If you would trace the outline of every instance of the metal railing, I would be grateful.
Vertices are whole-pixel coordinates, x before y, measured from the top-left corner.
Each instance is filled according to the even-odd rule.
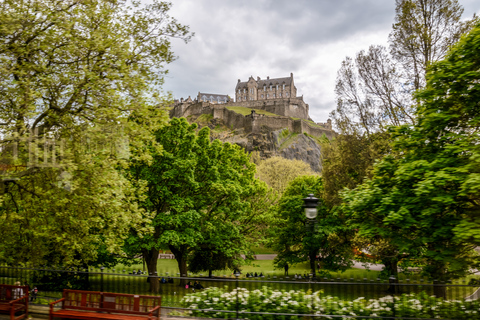
[[[26,268],[7,266],[0,266],[0,283],[12,284],[18,281],[38,290],[38,294],[31,294],[31,304],[46,304],[61,297],[63,288],[108,292],[158,295],[162,295],[162,306],[176,311],[176,315],[186,315],[194,311],[197,315],[200,310],[189,307],[182,299],[188,295],[201,292],[209,292],[194,286],[195,281],[205,288],[221,288],[226,292],[237,292],[237,302],[234,310],[212,308],[203,312],[202,317],[217,316],[221,312],[223,318],[276,319],[289,319],[302,318],[306,316],[336,319],[367,319],[418,319],[414,317],[397,317],[395,307],[395,297],[400,297],[405,294],[425,292],[427,297],[433,295],[437,286],[444,289],[446,301],[462,301],[467,298],[476,299],[477,285],[469,284],[464,281],[444,283],[428,281],[417,275],[409,275],[413,278],[390,279],[346,278],[317,278],[305,277],[299,278],[284,276],[259,276],[247,277],[243,274],[238,277],[234,275],[217,275],[212,278],[201,276],[187,277],[176,273],[162,272],[149,275],[140,271],[134,273],[123,270],[92,269],[61,270],[46,268]],[[327,315],[320,312],[296,313],[275,312],[260,310],[247,310],[238,301],[239,287],[249,291],[260,290],[265,287],[281,292],[295,291],[307,293],[312,300],[308,305],[315,305],[314,299],[328,296],[343,301],[352,301],[362,298],[366,300],[391,297],[393,310],[390,316],[364,316],[358,315],[349,317],[331,314]],[[467,319],[480,319],[480,309],[478,314]]]

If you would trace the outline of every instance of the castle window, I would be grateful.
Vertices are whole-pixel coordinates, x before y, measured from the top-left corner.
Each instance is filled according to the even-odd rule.
[[[278,97],[281,98],[282,96],[281,92],[280,94],[279,92]]]
[[[202,99],[205,103],[207,100],[207,99],[205,95],[203,97],[202,95]]]
[[[270,91],[272,91],[272,85],[270,85]]]
[[[289,95],[288,91],[286,94],[286,97],[290,96]]]
[[[267,98],[269,98],[269,94],[267,94]]]
[[[264,91],[266,91],[266,85],[263,86]]]
[[[261,96],[262,100],[264,97],[263,93]]]
[[[278,90],[278,83],[276,86],[276,90]]]
[[[242,93],[241,92],[240,88],[238,91],[238,94]]]
[[[285,84],[283,84],[283,90],[285,90]]]
[[[275,98],[275,92],[273,95],[273,98]]]

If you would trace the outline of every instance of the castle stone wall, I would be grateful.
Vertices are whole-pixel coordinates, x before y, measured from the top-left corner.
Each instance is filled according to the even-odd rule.
[[[234,102],[230,102],[223,105],[228,106],[238,106],[250,108],[255,109],[264,110],[278,115],[297,118],[304,119],[308,119],[308,104],[305,104],[302,98],[293,98],[289,99],[278,99],[250,101]]]
[[[304,133],[319,137],[324,134],[330,139],[334,137],[335,133],[331,129],[314,126],[299,116],[299,108],[292,108],[290,104],[275,103],[271,104],[267,104],[262,101],[250,101],[243,103],[229,103],[221,105],[213,105],[207,102],[181,103],[175,105],[170,112],[170,117],[187,117],[191,115],[211,114],[215,119],[222,119],[227,127],[234,130],[243,129],[245,133],[258,132],[264,127],[274,131],[286,128],[291,132]],[[230,105],[246,107],[268,111],[277,114],[283,113],[288,115],[270,116],[255,113],[245,116],[225,108]],[[293,118],[300,118],[302,119],[291,119]]]
[[[184,103],[176,104],[170,112],[170,117],[187,117],[191,115],[209,114],[213,114],[213,107],[210,103],[206,102],[198,102],[194,103]]]
[[[250,116],[249,121],[254,123],[254,126],[257,131],[252,130],[252,132],[258,132],[260,131],[262,127],[266,127],[273,131],[275,130],[279,130],[285,128],[286,128],[290,131],[293,131],[293,120],[289,118],[285,117],[277,117],[261,115],[258,115],[253,121]]]
[[[244,116],[228,109],[224,108],[223,118],[222,118],[226,126],[231,129],[236,129],[234,130],[245,128],[247,122],[246,116]]]

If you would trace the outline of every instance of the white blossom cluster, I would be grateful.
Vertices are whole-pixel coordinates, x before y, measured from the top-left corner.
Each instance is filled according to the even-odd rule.
[[[480,303],[476,301],[450,301],[439,299],[424,293],[414,294],[404,294],[400,296],[387,296],[377,299],[366,299],[362,297],[352,301],[348,300],[342,300],[337,297],[324,295],[322,291],[312,292],[297,291],[293,290],[287,291],[274,290],[268,287],[251,291],[240,287],[228,293],[226,286],[224,289],[213,287],[200,292],[191,294],[184,297],[182,301],[185,307],[189,308],[194,316],[217,318],[231,318],[231,313],[218,311],[218,310],[233,311],[240,310],[243,318],[254,320],[277,318],[272,313],[293,314],[289,316],[281,316],[286,319],[300,319],[299,314],[334,315],[344,315],[344,319],[356,319],[355,316],[379,316],[414,317],[462,319],[480,318]]]

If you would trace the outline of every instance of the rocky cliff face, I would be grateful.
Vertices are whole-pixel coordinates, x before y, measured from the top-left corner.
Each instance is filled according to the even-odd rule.
[[[321,172],[321,151],[320,140],[323,138],[317,138],[303,134],[293,133],[285,129],[273,131],[266,127],[262,128],[261,133],[254,133],[246,134],[241,130],[232,130],[226,127],[220,119],[215,119],[190,116],[188,121],[198,123],[200,127],[209,126],[212,131],[212,138],[231,143],[236,144],[242,147],[248,152],[256,153],[259,157],[264,159],[274,156],[280,156],[289,159],[301,160],[309,164],[314,171]]]

